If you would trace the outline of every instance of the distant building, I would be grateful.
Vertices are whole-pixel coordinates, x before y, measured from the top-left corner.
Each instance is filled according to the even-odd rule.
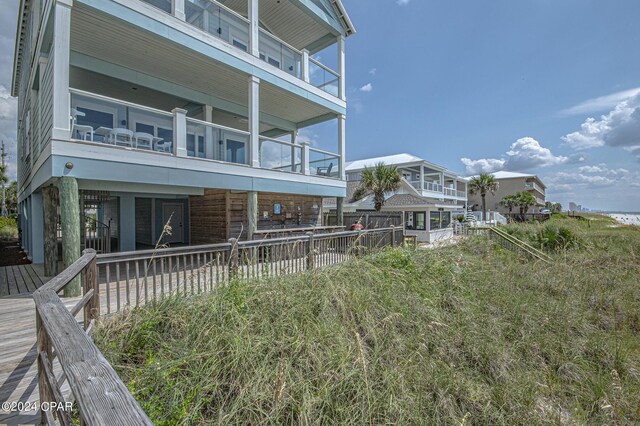
[[[467,179],[443,167],[406,153],[354,161],[346,164],[347,194],[344,205],[344,212],[365,212],[374,210],[373,193],[358,200],[353,200],[353,195],[361,180],[362,171],[367,167],[372,167],[379,163],[397,167],[402,177],[401,186],[397,191],[387,194],[382,212],[402,212],[406,235],[416,235],[419,242],[427,242],[447,238],[453,235],[452,224],[452,216],[457,212],[463,214],[467,200]],[[335,208],[335,201],[326,204],[325,209]]]
[[[545,193],[546,187],[537,175],[505,171],[492,173],[499,186],[494,194],[488,193],[485,198],[487,210],[503,213],[509,213],[509,209],[501,204],[502,199],[509,195],[513,195],[519,192],[526,191],[530,192],[536,199],[536,205],[530,208],[527,213],[538,213],[545,205]],[[468,200],[469,207],[477,211],[482,209],[482,202],[480,194],[471,194],[469,191]],[[517,213],[519,209],[515,208],[513,212]]]
[[[576,203],[572,202],[570,202],[569,205],[569,211],[578,211],[578,205]]]

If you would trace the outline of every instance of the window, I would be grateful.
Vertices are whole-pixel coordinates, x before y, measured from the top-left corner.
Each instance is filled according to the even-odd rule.
[[[451,212],[437,211],[431,211],[430,214],[430,229],[433,230],[443,229],[449,226],[451,219]]]
[[[418,230],[426,230],[426,213],[424,212],[416,212],[414,213],[414,217],[415,229]]]
[[[405,228],[408,230],[419,230],[423,231],[426,230],[426,212],[405,212]]]

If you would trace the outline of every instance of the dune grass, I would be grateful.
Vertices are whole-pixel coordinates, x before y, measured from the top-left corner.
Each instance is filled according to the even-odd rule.
[[[518,258],[482,238],[471,238],[461,244],[437,250],[389,250],[321,271],[248,284],[234,283],[205,296],[167,300],[152,308],[144,308],[101,322],[94,339],[155,424],[476,424],[507,425],[564,424],[633,424],[640,421],[640,232],[637,228],[613,227],[609,220],[594,220],[590,229],[585,222],[557,220],[581,237],[581,245],[554,253],[555,263],[550,266]]]

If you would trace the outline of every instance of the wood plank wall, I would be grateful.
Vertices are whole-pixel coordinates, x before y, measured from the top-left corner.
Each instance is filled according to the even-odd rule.
[[[246,239],[247,215],[247,194],[206,188],[204,196],[190,196],[191,232],[191,244],[202,244],[224,242],[230,238]],[[275,193],[258,193],[258,230],[281,229],[283,220],[285,228],[308,227],[321,225],[321,217],[322,197]],[[281,204],[282,210],[281,215],[274,215],[273,207],[275,203]],[[263,220],[263,214],[266,210],[269,214],[269,220]],[[298,224],[298,211],[300,215]],[[318,207],[313,209],[314,204]]]

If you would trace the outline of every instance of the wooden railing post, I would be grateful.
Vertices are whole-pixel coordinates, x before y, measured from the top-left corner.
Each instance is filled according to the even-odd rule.
[[[315,250],[314,233],[310,232],[307,233],[307,234],[309,238],[308,245],[307,244],[306,262],[306,266],[307,270],[313,270],[315,267]]]
[[[43,353],[46,355],[46,359],[51,363],[52,349],[48,334],[42,322],[37,305],[36,305],[36,327],[37,349],[38,387],[40,402],[51,401],[50,394],[46,377],[46,372],[45,368],[42,364],[42,358],[39,353]],[[48,423],[45,411],[41,411],[41,424],[46,424]]]
[[[83,269],[83,283],[84,289],[83,293],[86,294],[93,289],[93,295],[84,307],[84,329],[87,330],[92,320],[97,320],[100,315],[100,311],[99,288],[97,282],[97,276],[96,253],[95,249],[85,249],[82,254],[93,254],[93,257],[89,264]]]
[[[391,247],[395,247],[396,245],[396,227],[394,226],[392,226],[392,236]]]
[[[231,249],[229,260],[229,278],[236,278],[238,275],[238,265],[239,261],[238,244],[238,240],[234,238],[227,240],[231,246],[230,251]]]

